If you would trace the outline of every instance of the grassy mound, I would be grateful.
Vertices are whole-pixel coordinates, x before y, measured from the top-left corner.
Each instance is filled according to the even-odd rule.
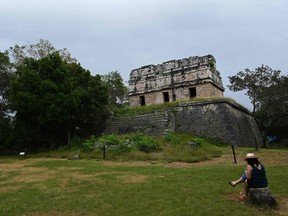
[[[136,160],[151,161],[158,160],[170,162],[178,161],[179,162],[196,162],[208,160],[214,157],[220,157],[223,151],[216,146],[222,143],[211,139],[194,137],[192,135],[188,134],[169,133],[163,137],[155,137],[149,136],[139,133],[131,133],[133,134],[119,135],[114,134],[101,137],[95,137],[93,136],[89,139],[82,141],[80,140],[73,144],[64,148],[54,151],[36,154],[32,156],[35,157],[69,158],[73,155],[77,154],[84,159],[102,159],[105,151],[105,158],[109,160],[118,160],[123,161]],[[106,149],[102,149],[104,145]]]

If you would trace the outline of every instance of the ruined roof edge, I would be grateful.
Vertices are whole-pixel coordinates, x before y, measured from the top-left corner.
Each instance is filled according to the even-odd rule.
[[[216,60],[213,55],[209,54],[208,55],[200,56],[191,56],[187,58],[185,58],[174,60],[176,59],[163,62],[160,64],[151,64],[143,66],[140,67],[132,70],[130,74],[130,77],[133,73],[134,72],[145,69],[154,69],[158,67],[165,66],[168,64],[173,63],[177,63],[181,62],[182,63],[181,66],[188,67],[186,66],[190,66],[194,63],[196,64],[200,63],[204,63],[204,59],[208,59],[208,61],[210,61],[212,60],[215,65],[216,61]],[[208,63],[207,61],[206,64]]]

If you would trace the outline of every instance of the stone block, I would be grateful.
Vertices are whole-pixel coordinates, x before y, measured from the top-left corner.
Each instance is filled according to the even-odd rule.
[[[73,155],[71,158],[71,160],[80,160],[80,156],[78,155]]]
[[[263,188],[250,188],[249,191],[249,198],[251,202],[258,204],[262,204],[267,205],[271,207],[276,207],[277,205],[277,203],[271,192],[271,190],[267,187]]]

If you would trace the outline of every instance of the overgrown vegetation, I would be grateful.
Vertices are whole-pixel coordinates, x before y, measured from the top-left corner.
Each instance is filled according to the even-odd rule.
[[[149,160],[152,161],[166,161],[171,162],[175,161],[188,162],[195,162],[208,160],[214,157],[219,157],[222,155],[222,151],[217,146],[224,145],[220,141],[209,138],[203,138],[195,137],[190,134],[178,133],[169,133],[162,137],[155,137],[149,136],[139,133],[130,133],[132,134],[119,135],[113,134],[100,137],[91,136],[91,139],[72,141],[72,145],[67,146],[57,151],[53,151],[45,152],[33,155],[30,157],[46,157],[69,158],[74,154],[80,155],[83,158],[103,159],[103,151],[105,150],[106,159],[111,160],[117,160],[126,161],[130,160],[145,161]]]

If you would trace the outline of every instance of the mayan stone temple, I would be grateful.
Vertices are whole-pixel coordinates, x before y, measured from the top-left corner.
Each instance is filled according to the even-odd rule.
[[[216,70],[216,60],[211,54],[200,57],[196,56],[182,59],[169,61],[156,65],[148,65],[131,71],[129,82],[129,96],[130,106],[141,106],[164,103],[166,102],[186,100],[195,97],[209,97],[213,96],[218,97],[223,97],[224,90],[221,77],[220,72]]]

